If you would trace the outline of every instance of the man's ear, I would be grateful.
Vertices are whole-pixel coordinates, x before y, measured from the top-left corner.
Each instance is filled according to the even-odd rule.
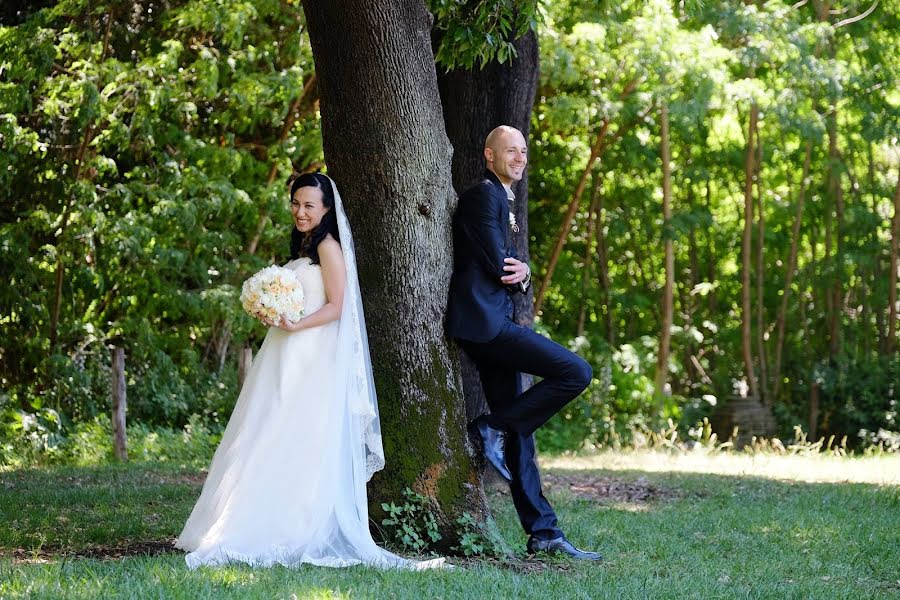
[[[493,162],[493,150],[488,147],[484,149],[484,156],[486,160],[488,163]]]

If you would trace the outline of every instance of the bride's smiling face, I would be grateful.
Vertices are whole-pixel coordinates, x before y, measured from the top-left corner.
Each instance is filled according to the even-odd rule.
[[[313,230],[320,222],[329,209],[323,204],[323,193],[321,189],[309,186],[305,186],[296,190],[291,201],[291,210],[296,229],[305,234]]]

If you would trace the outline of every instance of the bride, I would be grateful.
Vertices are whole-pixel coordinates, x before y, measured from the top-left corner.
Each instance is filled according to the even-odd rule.
[[[251,367],[210,468],[201,494],[175,546],[188,552],[185,560],[190,568],[236,562],[259,566],[310,564],[337,567],[365,564],[381,567],[428,568],[441,565],[443,559],[421,562],[408,561],[377,546],[369,533],[366,482],[385,465],[351,231],[333,180],[319,173],[302,175],[292,182],[290,196],[294,226],[291,238],[291,261],[284,266],[295,271],[304,289],[307,315],[295,322],[271,327]]]

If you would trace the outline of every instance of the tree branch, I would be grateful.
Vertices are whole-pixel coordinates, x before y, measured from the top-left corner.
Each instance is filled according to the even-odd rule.
[[[855,17],[845,19],[837,23],[832,27],[835,29],[854,23],[863,19],[870,15],[875,9],[878,5],[880,0],[875,0],[871,7],[861,14]]]

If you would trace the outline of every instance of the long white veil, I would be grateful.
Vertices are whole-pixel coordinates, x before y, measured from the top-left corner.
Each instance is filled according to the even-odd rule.
[[[329,177],[334,198],[334,206],[346,272],[345,288],[337,342],[337,372],[349,412],[352,443],[359,446],[353,456],[361,458],[360,465],[354,465],[354,469],[365,466],[365,481],[371,480],[372,475],[383,468],[385,464],[377,402],[360,289],[354,243],[349,223],[335,182]]]

